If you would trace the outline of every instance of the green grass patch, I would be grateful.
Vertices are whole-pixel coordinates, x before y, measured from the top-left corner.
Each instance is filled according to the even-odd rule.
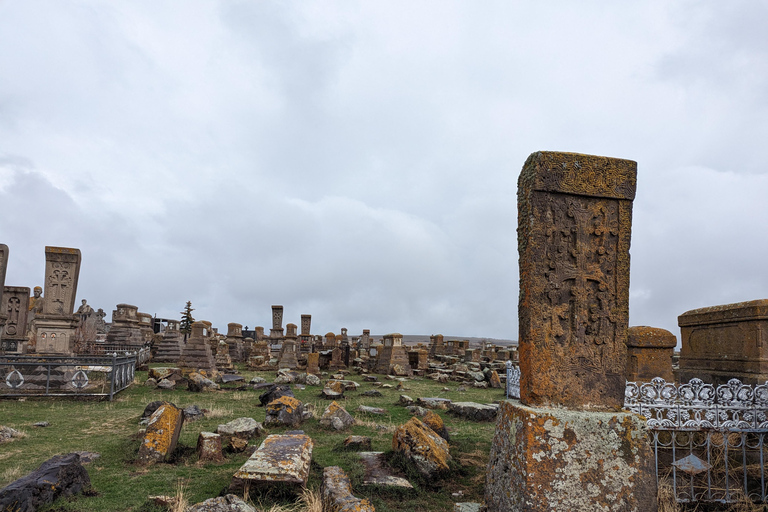
[[[218,425],[245,416],[263,422],[266,414],[258,399],[260,392],[252,390],[224,390],[208,393],[194,393],[187,391],[167,391],[145,387],[146,372],[137,372],[136,383],[116,396],[113,402],[70,399],[33,399],[0,401],[0,424],[25,432],[27,436],[0,446],[0,488],[30,472],[54,455],[76,451],[98,452],[101,456],[87,466],[93,489],[86,494],[56,501],[50,510],[99,512],[128,511],[153,512],[161,509],[147,500],[150,495],[175,495],[181,484],[188,503],[193,504],[226,492],[232,476],[248,457],[242,453],[225,453],[225,461],[217,463],[200,463],[195,452],[198,435],[203,431],[215,432]],[[361,383],[359,391],[347,391],[341,403],[359,422],[341,433],[321,427],[318,420],[329,401],[321,399],[319,386],[293,390],[296,397],[306,404],[314,405],[316,418],[304,422],[301,427],[314,441],[313,461],[308,484],[308,489],[319,489],[324,466],[340,466],[350,475],[355,496],[371,499],[378,512],[415,510],[450,511],[456,501],[482,501],[486,467],[495,424],[467,422],[438,410],[451,434],[450,448],[453,459],[450,472],[436,481],[426,482],[402,458],[390,452],[387,458],[416,486],[414,491],[362,485],[363,468],[356,453],[342,449],[344,439],[351,435],[371,436],[373,451],[391,452],[393,430],[412,416],[405,408],[397,404],[400,394],[413,397],[441,397],[459,401],[490,402],[504,398],[503,390],[470,388],[458,392],[459,383],[440,384],[428,379],[408,380],[404,390],[377,388],[352,374],[348,379]],[[184,424],[177,448],[169,462],[145,467],[135,462],[141,439],[138,422],[145,405],[156,400],[167,400],[181,407],[195,404],[209,411],[204,419]],[[296,499],[287,492],[271,493],[260,491],[248,496],[252,502],[266,510],[272,505],[287,506]],[[387,409],[387,415],[364,414],[356,411],[359,404]],[[247,381],[256,374],[271,380],[275,374],[241,371]],[[377,389],[383,394],[379,397],[362,396],[362,391]],[[269,434],[280,433],[291,428],[269,428]],[[49,421],[49,427],[33,427],[34,422]],[[257,446],[264,438],[256,438],[250,443]],[[291,508],[306,510],[300,505]]]

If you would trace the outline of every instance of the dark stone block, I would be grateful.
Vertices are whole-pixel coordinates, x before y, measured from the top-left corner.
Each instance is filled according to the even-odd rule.
[[[60,497],[77,494],[90,485],[90,479],[88,473],[81,463],[79,454],[74,453],[63,455],[58,455],[46,461],[35,471],[19,479],[0,490],[0,510],[19,512],[34,512],[44,505],[52,503]]]

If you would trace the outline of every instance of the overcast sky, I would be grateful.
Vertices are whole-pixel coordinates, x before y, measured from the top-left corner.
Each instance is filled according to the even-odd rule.
[[[768,135],[768,3],[749,1],[528,2],[372,1],[358,2],[174,1],[103,2],[0,0],[0,240],[11,247],[6,286],[43,285],[46,245],[81,248],[82,262],[77,297],[110,313],[118,303],[134,304],[147,313],[176,318],[190,299],[197,319],[209,320],[224,333],[228,322],[271,327],[270,304],[285,305],[285,321],[299,324],[301,313],[313,314],[312,333],[373,331],[517,339],[518,280],[516,198],[517,177],[528,154],[539,150],[568,151],[631,159],[639,162],[631,250],[630,324],[663,327],[678,335],[677,315],[694,308],[768,297],[768,169],[765,164]]]

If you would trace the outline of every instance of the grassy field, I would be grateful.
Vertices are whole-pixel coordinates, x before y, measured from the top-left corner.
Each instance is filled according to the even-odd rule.
[[[198,463],[195,448],[200,431],[215,431],[218,425],[245,415],[263,423],[265,413],[258,400],[259,392],[250,389],[241,391],[223,390],[213,392],[165,391],[145,387],[146,372],[137,372],[136,383],[118,395],[113,402],[53,400],[0,401],[0,424],[25,432],[27,437],[0,445],[0,488],[33,470],[53,455],[77,451],[99,452],[102,457],[87,465],[93,488],[88,494],[57,501],[50,510],[83,511],[136,511],[151,512],[159,509],[146,498],[151,495],[174,495],[181,484],[190,504],[223,494],[232,476],[248,457],[242,453],[227,454],[222,463]],[[494,423],[475,423],[459,419],[438,410],[451,434],[451,454],[454,460],[451,472],[436,482],[423,481],[395,456],[392,461],[408,476],[416,489],[411,491],[362,486],[363,471],[357,455],[341,449],[343,440],[350,435],[366,435],[372,437],[374,451],[390,451],[393,430],[411,417],[405,408],[396,404],[401,393],[415,398],[437,396],[459,401],[491,402],[503,398],[503,390],[470,388],[458,392],[459,383],[439,384],[428,379],[408,380],[406,390],[375,388],[371,383],[363,383],[362,378],[351,374],[350,378],[362,384],[357,392],[347,391],[342,405],[357,418],[358,424],[345,431],[337,432],[320,427],[317,419],[306,420],[301,427],[315,442],[308,489],[319,489],[324,466],[339,465],[351,476],[355,496],[370,498],[378,512],[424,510],[451,511],[454,502],[482,500],[486,464],[495,427]],[[185,424],[171,462],[142,467],[135,462],[141,439],[138,422],[145,405],[156,400],[167,400],[181,407],[195,404],[210,411],[205,419]],[[315,405],[317,418],[330,402],[319,397],[321,388],[308,386],[303,390],[294,389],[295,396],[306,404]],[[259,510],[267,510],[274,504],[289,506],[296,498],[292,496],[257,494],[248,497]],[[390,411],[385,417],[355,413],[358,405],[381,407]],[[247,381],[256,374],[272,381],[276,374],[242,371]],[[368,389],[379,389],[383,397],[365,397],[360,394]],[[49,421],[49,427],[33,427],[34,422]],[[269,433],[279,433],[289,428],[270,428]],[[256,438],[250,444],[258,446],[263,438]]]

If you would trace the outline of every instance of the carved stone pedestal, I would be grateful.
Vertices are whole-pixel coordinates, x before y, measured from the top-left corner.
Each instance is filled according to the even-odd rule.
[[[653,452],[650,447],[646,426],[642,417],[629,413],[598,412],[529,407],[512,400],[501,402],[495,436],[491,450],[486,482],[485,499],[489,512],[506,511],[568,511],[645,512],[657,510]]]

